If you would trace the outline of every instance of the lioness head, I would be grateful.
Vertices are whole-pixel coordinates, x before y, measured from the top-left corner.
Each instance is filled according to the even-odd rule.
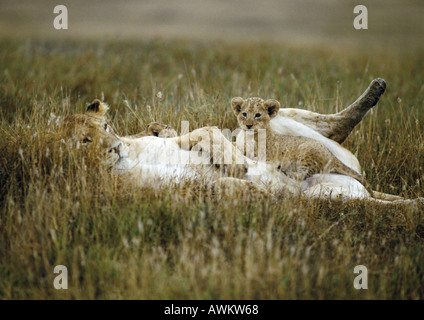
[[[101,152],[100,154],[101,158],[106,164],[111,166],[119,160],[121,151],[123,144],[119,137],[115,133],[111,126],[106,123],[105,117],[108,107],[103,103],[96,99],[88,106],[85,113],[72,115],[64,119],[60,132],[63,137],[73,143],[77,148],[96,149]]]
[[[236,97],[231,100],[231,104],[233,112],[237,118],[240,127],[245,130],[252,129],[252,130],[263,129],[267,128],[271,119],[275,117],[278,113],[280,107],[280,103],[273,99],[269,99],[265,101],[263,99],[255,97],[253,98],[249,98],[245,100],[240,97]]]

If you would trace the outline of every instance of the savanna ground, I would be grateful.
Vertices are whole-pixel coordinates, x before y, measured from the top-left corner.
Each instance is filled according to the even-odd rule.
[[[8,37],[0,42],[0,295],[4,299],[362,299],[422,299],[424,295],[424,205],[387,207],[359,202],[345,203],[298,199],[288,197],[257,199],[248,194],[221,199],[193,187],[193,193],[170,189],[156,193],[148,188],[127,188],[105,168],[99,166],[91,159],[82,159],[64,145],[65,155],[52,145],[47,131],[54,131],[64,116],[84,111],[90,101],[98,97],[110,104],[109,121],[120,135],[138,133],[151,120],[169,124],[180,131],[181,121],[189,121],[191,129],[209,125],[232,129],[238,126],[228,103],[233,96],[275,98],[285,107],[300,107],[324,113],[333,113],[354,101],[377,76],[387,81],[387,89],[377,106],[370,112],[343,145],[357,155],[368,180],[374,189],[411,198],[423,196],[424,120],[424,61],[422,48],[386,50],[377,47],[363,48],[287,45],[279,43],[245,42],[230,44],[226,41],[128,40],[113,41],[14,39]],[[69,272],[69,290],[55,290],[53,285],[55,265],[66,265]],[[353,286],[355,265],[365,265],[368,269],[368,290],[356,290]]]

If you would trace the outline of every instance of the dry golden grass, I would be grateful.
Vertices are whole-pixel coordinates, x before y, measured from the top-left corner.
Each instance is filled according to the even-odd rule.
[[[217,199],[201,190],[187,194],[170,189],[157,194],[148,188],[121,188],[121,183],[105,169],[96,165],[96,159],[76,153],[47,131],[54,132],[61,118],[84,110],[88,102],[98,97],[111,104],[110,122],[120,135],[135,134],[151,121],[170,124],[179,131],[181,120],[190,121],[191,129],[208,125],[236,129],[236,121],[228,104],[232,96],[259,96],[278,99],[285,106],[306,108],[324,113],[340,110],[359,96],[373,78],[383,77],[389,87],[377,106],[372,110],[344,144],[357,155],[370,182],[374,189],[407,197],[423,196],[424,110],[423,52],[388,53],[376,50],[365,53],[318,48],[298,49],[275,45],[176,42],[170,41],[92,43],[91,42],[30,41],[3,41],[0,45],[0,295],[2,299],[110,299],[114,298],[169,299],[419,299],[424,297],[423,206],[390,208],[358,202],[342,203],[285,198],[278,200],[269,198],[258,200],[244,194],[237,199]],[[353,288],[354,267],[360,264],[367,266],[369,273],[369,290],[357,290]],[[69,290],[54,290],[54,265],[67,265],[69,272]]]

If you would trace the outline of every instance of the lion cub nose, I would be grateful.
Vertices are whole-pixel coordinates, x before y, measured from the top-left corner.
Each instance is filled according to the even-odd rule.
[[[246,125],[247,129],[249,129],[253,127],[253,125]]]

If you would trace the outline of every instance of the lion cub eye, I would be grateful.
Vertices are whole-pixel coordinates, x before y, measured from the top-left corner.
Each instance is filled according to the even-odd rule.
[[[255,116],[255,118],[257,118],[261,117],[261,114],[260,113],[256,113]]]
[[[246,117],[247,115],[246,111],[245,113],[244,111],[242,114],[243,117]]]

